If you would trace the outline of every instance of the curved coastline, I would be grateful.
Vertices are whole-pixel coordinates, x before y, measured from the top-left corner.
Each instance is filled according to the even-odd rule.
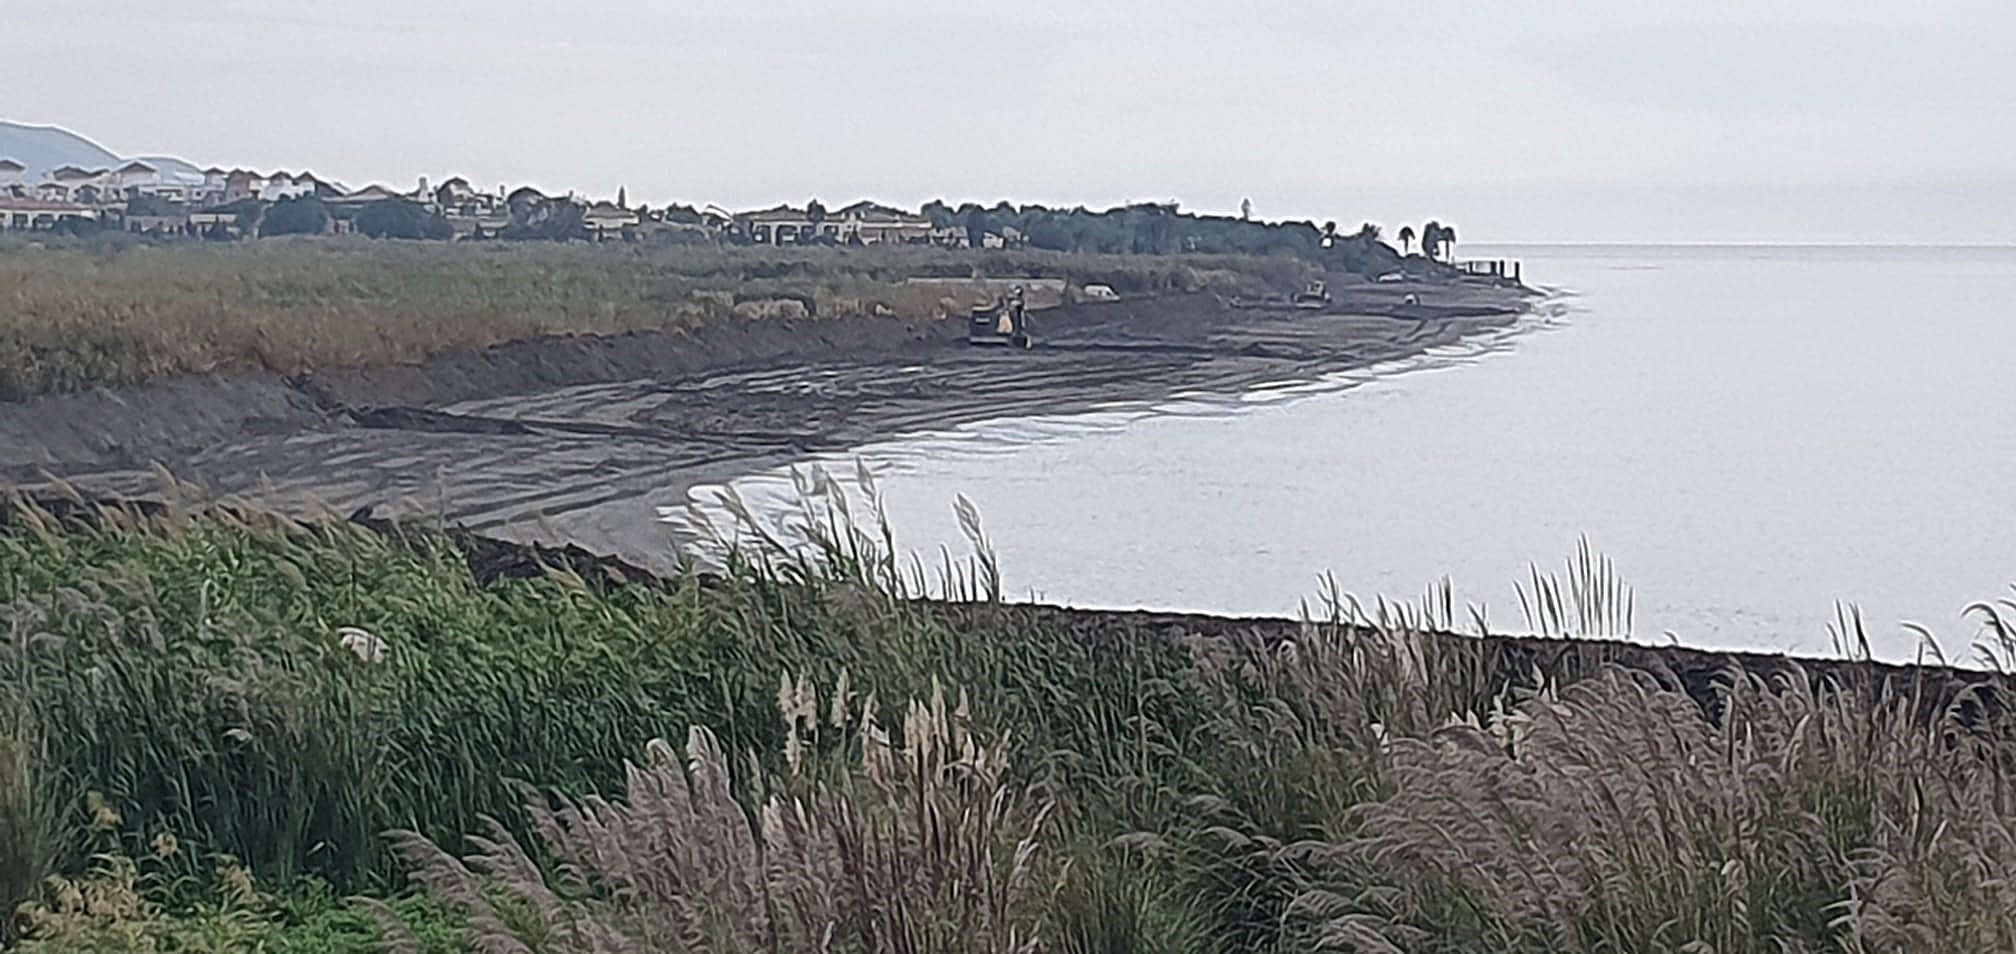
[[[209,492],[292,511],[331,509],[383,517],[425,518],[522,543],[571,544],[663,571],[677,564],[680,539],[657,516],[687,501],[691,489],[901,436],[933,433],[989,420],[1071,414],[1173,401],[1187,394],[1240,395],[1272,388],[1318,387],[1326,377],[1419,356],[1516,323],[1535,300],[1532,291],[1481,285],[1386,286],[1342,285],[1331,308],[1316,312],[1244,311],[1202,293],[1067,307],[1038,313],[1039,348],[1019,353],[967,346],[959,320],[924,322],[882,318],[730,325],[695,333],[650,332],[608,337],[553,337],[446,355],[418,365],[345,370],[293,380],[274,375],[219,375],[0,405],[0,478],[24,487],[55,477],[85,493],[142,499],[159,494],[162,470]]]

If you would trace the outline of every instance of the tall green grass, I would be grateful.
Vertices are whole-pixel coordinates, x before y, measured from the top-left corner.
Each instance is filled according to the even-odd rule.
[[[1445,588],[1416,605],[1359,603],[1332,590],[1299,628],[1144,626],[999,603],[992,564],[899,565],[873,510],[852,512],[813,481],[811,552],[762,541],[715,576],[624,583],[558,568],[520,578],[478,581],[467,549],[440,535],[207,513],[62,522],[24,510],[0,534],[0,598],[19,649],[3,700],[58,744],[25,748],[37,798],[57,811],[47,868],[78,876],[94,853],[139,858],[142,872],[231,855],[273,895],[220,912],[173,889],[140,914],[133,937],[204,936],[216,950],[273,950],[277,937],[369,946],[377,932],[288,901],[319,881],[390,900],[436,951],[482,936],[563,951],[555,930],[669,938],[698,923],[772,924],[785,910],[697,888],[701,874],[740,871],[780,892],[807,891],[821,871],[881,872],[887,892],[789,894],[793,911],[851,919],[843,949],[874,951],[897,923],[927,950],[995,950],[952,926],[981,912],[948,858],[976,873],[1031,846],[1043,869],[1007,900],[1016,940],[1054,951],[1997,951],[2016,941],[2016,902],[2003,875],[2016,860],[2016,745],[1999,676],[1928,671],[1889,680],[1792,664],[1725,664],[1704,684],[1654,652],[1619,641],[1548,645],[1449,636],[1457,614]],[[875,783],[860,717],[899,727],[938,686],[965,688],[964,704],[927,707],[926,724],[972,732],[908,788]],[[1585,550],[1564,581],[1535,577],[1536,613],[1563,628],[1628,628],[1629,589]],[[722,844],[745,844],[737,869],[678,853],[652,832],[677,814],[661,795],[703,778]],[[660,738],[709,740],[684,766],[660,747],[641,773],[623,768]],[[394,830],[436,900],[412,899],[384,831]],[[38,919],[61,937],[104,940],[106,918]],[[971,838],[996,798],[1042,812],[1025,814]],[[656,872],[649,895],[607,895],[617,872]],[[614,840],[574,826],[593,817],[637,828]],[[878,896],[925,920],[861,923],[891,915]],[[487,876],[451,861],[464,853],[490,859]],[[359,654],[360,631],[385,648]],[[922,587],[955,603],[916,602]],[[522,782],[548,794],[528,807]]]
[[[620,784],[622,762],[645,739],[709,725],[733,748],[773,751],[781,732],[772,713],[777,676],[796,671],[831,680],[844,668],[895,699],[955,676],[1048,751],[1088,750],[1110,725],[1078,717],[1128,665],[1175,672],[1181,661],[1172,649],[1103,657],[1069,636],[1004,627],[962,633],[921,607],[885,598],[859,579],[792,576],[744,565],[714,583],[695,577],[667,586],[591,584],[561,569],[540,577],[477,583],[460,548],[438,535],[386,536],[346,524],[300,527],[273,520],[108,517],[87,527],[28,516],[0,536],[7,617],[34,637],[23,663],[33,678],[8,684],[5,700],[67,739],[34,768],[45,773],[75,822],[94,791],[121,814],[137,849],[162,831],[234,855],[268,878],[312,873],[347,889],[394,886],[399,879],[379,834],[395,827],[443,837],[474,829],[484,815],[515,816],[518,799],[507,778],[583,793]],[[367,664],[340,642],[350,627],[384,642],[384,661]],[[96,845],[83,825],[73,823],[63,857],[72,868]]]

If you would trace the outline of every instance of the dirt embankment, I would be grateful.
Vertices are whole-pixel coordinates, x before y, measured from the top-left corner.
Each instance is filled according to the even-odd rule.
[[[1462,285],[1341,287],[1333,307],[1319,312],[1239,310],[1208,294],[1065,306],[1034,315],[1035,349],[969,347],[961,319],[747,320],[682,331],[542,338],[475,351],[448,352],[419,365],[333,370],[292,379],[270,374],[219,375],[0,405],[0,482],[34,483],[45,471],[92,492],[136,496],[157,491],[156,462],[182,480],[283,508],[306,506],[426,515],[515,539],[573,543],[663,569],[677,556],[660,508],[684,506],[689,488],[890,437],[992,418],[1081,411],[1125,401],[1154,402],[1183,391],[1237,392],[1412,355],[1512,321],[1530,301],[1517,290]]]
[[[344,426],[353,409],[440,407],[472,399],[508,397],[585,384],[648,378],[666,379],[723,368],[852,354],[885,355],[947,341],[958,329],[950,323],[882,318],[860,318],[841,321],[775,320],[724,323],[699,331],[636,332],[612,336],[554,336],[481,349],[457,349],[416,365],[346,368],[292,378],[269,372],[237,372],[178,377],[137,387],[113,388],[0,403],[0,479],[31,481],[42,471],[69,477],[107,468],[142,468],[158,461],[168,465],[195,451],[238,438]]]

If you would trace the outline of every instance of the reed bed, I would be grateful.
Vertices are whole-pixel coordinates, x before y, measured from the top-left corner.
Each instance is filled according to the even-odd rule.
[[[420,883],[468,917],[478,947],[586,953],[613,950],[773,951],[882,950],[1020,954],[1039,950],[1051,865],[1041,849],[1048,811],[1012,786],[1001,746],[977,735],[963,697],[954,709],[940,690],[909,705],[893,731],[879,725],[875,698],[851,699],[844,677],[823,708],[808,680],[785,680],[779,703],[787,728],[784,775],[757,780],[759,808],[749,812],[735,790],[730,756],[710,729],[691,728],[682,754],[661,740],[647,744],[645,764],[627,766],[626,797],[618,802],[531,793],[526,812],[554,860],[550,876],[514,834],[497,825],[465,859],[410,831],[391,836]],[[386,911],[396,945],[417,951],[422,945],[395,912]],[[835,755],[807,744],[823,732]],[[492,896],[516,902],[516,915]]]
[[[2001,951],[2016,945],[2016,900],[2004,877],[2016,859],[2015,748],[1999,675],[1863,680],[1733,664],[1700,685],[1607,641],[1549,655],[1507,641],[1449,637],[1457,613],[1444,589],[1410,605],[1325,596],[1299,630],[1101,634],[996,602],[992,562],[948,559],[936,572],[899,564],[872,506],[853,510],[808,477],[809,550],[754,536],[711,577],[626,582],[561,568],[479,583],[466,548],[441,535],[210,513],[108,514],[77,522],[17,509],[0,536],[13,724],[39,740],[0,781],[9,816],[0,882],[25,901],[23,950],[946,951]],[[1561,579],[1535,577],[1543,620],[1592,631],[1628,627],[1629,587],[1585,549]],[[2011,615],[1991,601],[1974,611],[1989,629]]]
[[[414,362],[452,348],[478,348],[545,335],[596,334],[689,327],[715,321],[871,315],[928,318],[943,312],[943,291],[904,284],[909,277],[1058,277],[1078,286],[1099,281],[1129,294],[1210,289],[1232,292],[1291,286],[1309,267],[1294,260],[1228,256],[1115,256],[1022,252],[960,252],[919,248],[785,249],[467,243],[453,245],[320,239],[280,240],[225,246],[198,244],[0,244],[0,400],[228,370],[267,370],[290,375],[321,368]]]
[[[1711,721],[1688,695],[1647,673],[1614,670],[1518,708],[1498,732],[1466,725],[1392,746],[1390,796],[1365,807],[1361,836],[1316,853],[1354,866],[1375,859],[1392,871],[1389,918],[1346,913],[1326,924],[1333,937],[1414,947],[1447,933],[1468,939],[1465,949],[1503,951],[1713,950],[1992,951],[2016,947],[2016,890],[2005,880],[2016,852],[2002,744],[1952,721],[1922,724],[1909,700],[1820,690],[1794,673],[1781,686],[1733,672],[1721,695],[1722,717]],[[1313,914],[1340,900],[1335,893],[1311,893],[1302,902]]]

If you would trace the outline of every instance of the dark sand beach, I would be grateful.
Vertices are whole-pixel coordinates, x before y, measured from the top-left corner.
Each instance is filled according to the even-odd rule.
[[[675,560],[678,542],[656,516],[660,507],[683,504],[690,488],[878,440],[970,422],[1159,400],[1180,392],[1232,393],[1406,357],[1515,320],[1531,299],[1525,291],[1479,284],[1359,284],[1337,287],[1331,307],[1315,312],[1239,309],[1212,295],[1186,295],[1067,306],[1035,313],[1036,347],[1026,351],[970,346],[960,320],[920,321],[885,318],[732,323],[693,332],[545,338],[437,356],[424,364],[340,370],[290,378],[272,374],[213,375],[0,405],[0,477],[27,486],[55,476],[93,494],[146,497],[161,493],[163,471],[204,491],[290,509],[435,519],[505,540],[571,544],[661,570]]]

